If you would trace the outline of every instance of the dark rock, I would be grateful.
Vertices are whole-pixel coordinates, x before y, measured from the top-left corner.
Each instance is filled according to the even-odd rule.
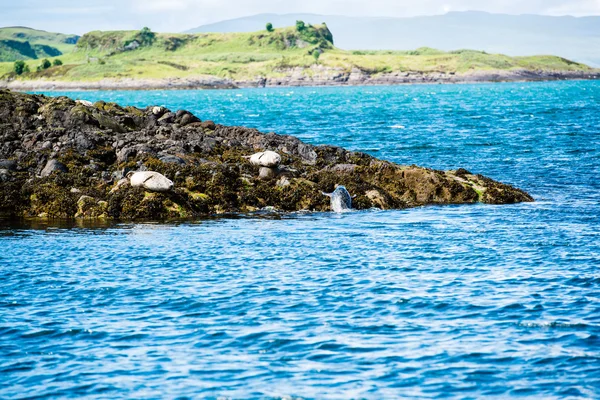
[[[53,173],[55,172],[60,173],[68,172],[68,170],[66,166],[57,160],[53,159],[52,159],[48,161],[43,169],[40,174],[41,177],[45,177],[49,176]]]
[[[277,175],[280,176],[293,177],[297,177],[298,175],[298,170],[295,169],[288,166],[283,165],[279,165],[277,169]]]
[[[157,152],[151,147],[145,144],[138,144],[135,148],[137,156],[146,157],[146,156],[155,157],[157,156]]]
[[[191,124],[191,123],[200,122],[200,120],[191,114],[188,113],[188,114],[183,115],[180,120],[179,123],[181,126],[185,126]]]
[[[101,127],[109,129],[117,133],[124,133],[128,131],[126,127],[121,124],[118,120],[107,115],[95,113],[94,115],[95,119]]]
[[[140,172],[147,171],[148,171],[148,167],[141,161],[138,161],[136,164],[136,171]]]
[[[315,150],[310,146],[303,143],[300,143],[297,148],[298,154],[302,159],[303,161],[304,162],[308,164],[313,165],[315,164],[318,156]]]
[[[357,166],[358,165],[352,164],[337,164],[330,168],[331,171],[343,173],[352,173],[356,170]]]
[[[211,130],[215,130],[216,128],[216,124],[212,121],[208,120],[200,123],[200,126],[205,129]]]
[[[186,163],[187,162],[183,159],[179,157],[171,155],[167,155],[160,157],[160,159],[158,159],[164,163],[169,163],[181,165],[185,165]]]
[[[88,165],[83,167],[85,168],[85,169],[90,171],[95,172],[101,171],[101,167],[96,163],[94,162],[92,162]]]
[[[94,148],[94,142],[83,134],[79,134],[75,139],[75,147],[79,150],[86,150]]]
[[[458,168],[455,173],[456,176],[463,177],[467,175],[472,175],[470,174],[472,173],[467,170],[462,168]]]
[[[16,171],[17,169],[17,162],[13,160],[7,160],[1,159],[0,162],[0,169],[4,169],[10,171]]]
[[[181,126],[185,126],[193,123],[197,123],[201,122],[201,120],[188,111],[184,110],[177,110],[175,118],[175,122],[179,124]]]
[[[130,147],[125,147],[123,148],[117,152],[117,163],[121,163],[125,162],[130,158],[134,157],[138,153],[137,152],[134,148]]]
[[[170,124],[174,122],[175,120],[176,114],[171,112],[168,112],[158,119],[158,123],[162,125]]]

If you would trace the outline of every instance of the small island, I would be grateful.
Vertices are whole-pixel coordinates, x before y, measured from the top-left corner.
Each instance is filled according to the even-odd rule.
[[[57,34],[24,28],[0,28],[0,64],[0,86],[16,90],[131,89],[242,88],[251,87],[375,85],[430,83],[457,83],[586,79],[600,79],[600,71],[583,64],[552,55],[515,57],[472,50],[459,50],[447,52],[425,47],[408,51],[350,51],[335,47],[334,36],[326,24],[312,25],[299,21],[292,27],[276,28],[267,23],[263,31],[250,33],[207,33],[185,34],[157,33],[147,28],[137,31],[93,31],[80,36]]]
[[[0,216],[11,218],[64,218],[130,220],[157,220],[190,218],[229,213],[250,213],[266,209],[284,212],[303,211],[329,211],[330,199],[322,194],[332,192],[337,185],[344,185],[353,196],[353,208],[399,209],[428,205],[485,203],[504,204],[533,201],[532,197],[524,191],[465,170],[441,171],[415,166],[403,166],[333,146],[313,146],[291,136],[260,132],[251,128],[218,125],[211,121],[204,121],[185,110],[172,111],[162,107],[151,106],[144,109],[120,106],[114,103],[77,101],[64,97],[25,94],[2,89],[0,96]],[[156,171],[174,183],[167,191],[152,191],[128,181],[129,172]],[[250,156],[266,150],[277,153],[267,168],[258,166]]]

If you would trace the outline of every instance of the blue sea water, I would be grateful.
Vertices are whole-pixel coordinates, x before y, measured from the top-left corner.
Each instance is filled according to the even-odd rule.
[[[295,135],[312,144],[336,144],[404,164],[416,164],[441,169],[464,168],[521,187],[537,198],[535,203],[501,206],[486,205],[429,207],[408,210],[249,216],[166,224],[143,223],[90,226],[65,223],[0,224],[0,398],[372,398],[496,398],[519,397],[553,399],[600,398],[600,82],[574,82],[333,88],[290,88],[214,91],[146,91],[49,93],[142,106],[155,104],[188,109],[203,119]]]

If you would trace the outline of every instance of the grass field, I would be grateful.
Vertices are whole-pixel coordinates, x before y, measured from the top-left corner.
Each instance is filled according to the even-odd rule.
[[[72,52],[75,47],[78,36],[74,35],[68,35],[43,31],[22,27],[7,27],[5,28],[0,28],[0,60],[13,62],[17,60],[40,59],[38,58],[50,57]]]
[[[552,71],[590,71],[591,67],[554,56],[513,57],[470,50],[447,52],[426,48],[409,51],[346,51],[335,48],[331,34],[326,26],[309,26],[301,30],[294,27],[250,33],[176,34],[128,31],[91,32],[82,36],[76,46],[62,46],[64,54],[59,57],[64,65],[35,72],[40,60],[27,60],[31,72],[17,77],[12,74],[13,62],[0,63],[0,77],[23,79],[47,79],[73,81],[94,81],[106,78],[157,78],[190,77],[208,75],[239,80],[261,77],[275,77],[286,74],[290,68],[299,67],[305,68],[316,64],[348,71],[356,68],[371,74],[414,71],[425,72],[463,73],[473,71],[522,69]],[[141,45],[134,50],[124,50],[135,42]]]

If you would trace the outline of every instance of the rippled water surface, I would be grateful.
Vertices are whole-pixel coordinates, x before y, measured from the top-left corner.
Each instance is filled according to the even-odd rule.
[[[526,189],[539,201],[522,205],[429,207],[399,211],[248,216],[172,224],[126,224],[99,226],[3,224],[0,233],[0,398],[42,397],[163,398],[187,397],[278,398],[479,398],[483,397],[600,398],[600,82],[563,82],[553,83],[429,86],[275,89],[218,91],[77,92],[66,95],[91,100],[103,99],[140,106],[156,104],[191,110],[201,118],[297,135],[311,143],[340,145],[397,162],[446,169],[462,167]]]

